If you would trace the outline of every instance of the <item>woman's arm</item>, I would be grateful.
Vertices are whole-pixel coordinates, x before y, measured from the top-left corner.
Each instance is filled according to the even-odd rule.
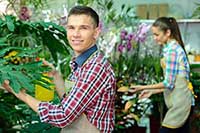
[[[165,90],[163,89],[155,89],[153,90],[143,90],[139,95],[140,100],[141,99],[144,98],[148,98],[153,94],[161,93]]]
[[[165,88],[164,84],[161,82],[157,84],[147,85],[138,85],[129,87],[132,89],[128,90],[133,93],[144,90],[156,90],[160,89]]]

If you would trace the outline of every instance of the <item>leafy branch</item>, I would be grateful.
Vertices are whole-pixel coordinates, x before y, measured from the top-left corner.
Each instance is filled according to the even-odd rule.
[[[58,56],[61,55],[65,55],[63,56],[69,55],[71,49],[68,43],[66,35],[66,30],[62,27],[54,23],[40,21],[42,22],[29,22],[18,20],[13,16],[9,15],[5,15],[4,18],[0,18],[0,37],[7,37],[7,44],[14,46],[29,47],[41,46],[44,48],[39,52],[43,53],[48,51],[51,55],[51,56],[56,63],[58,62]]]
[[[32,48],[12,47],[1,42],[0,40],[0,83],[2,84],[5,80],[9,80],[11,86],[16,93],[18,93],[22,88],[26,88],[30,92],[34,92],[35,84],[39,84],[45,87],[50,89],[50,87],[48,87],[52,84],[48,82],[41,77],[49,78],[43,75],[43,74],[51,70],[48,66],[44,66],[42,62],[43,61],[35,61],[37,53],[42,49],[39,47],[32,49]],[[24,63],[22,60],[24,57],[28,59]],[[10,54],[10,53],[14,51],[15,51],[15,55]],[[16,59],[17,59],[18,63],[15,63]]]

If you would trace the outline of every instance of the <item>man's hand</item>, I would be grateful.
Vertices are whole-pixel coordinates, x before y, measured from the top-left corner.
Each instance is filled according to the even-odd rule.
[[[15,95],[18,99],[23,100],[24,96],[25,98],[26,93],[25,89],[19,91],[19,93],[15,93],[9,84],[10,83],[9,80],[5,80],[2,85],[2,87],[6,88],[4,89],[11,93]]]
[[[25,89],[20,90],[18,93],[15,93],[9,84],[9,80],[5,80],[3,84],[2,83],[2,87],[4,87],[4,89],[13,94],[20,100],[24,102],[31,107],[34,111],[38,113],[38,108],[40,101],[39,101],[28,94],[26,93]]]
[[[9,80],[5,80],[2,85],[3,88],[9,92],[13,93],[13,91],[10,86],[9,83],[10,83]]]
[[[45,66],[49,66],[52,70],[51,72],[48,72],[48,76],[53,77],[55,75],[59,73],[53,65],[54,64],[52,64],[45,60],[42,60],[42,61]]]
[[[53,65],[54,64],[52,64],[47,61],[43,60],[43,64],[48,66],[52,68],[52,71],[50,72],[48,72],[48,76],[53,77],[53,83],[55,84],[55,88],[60,98],[62,98],[62,97],[66,91],[65,89],[65,85],[64,80],[60,73],[59,74],[59,70],[58,72]]]

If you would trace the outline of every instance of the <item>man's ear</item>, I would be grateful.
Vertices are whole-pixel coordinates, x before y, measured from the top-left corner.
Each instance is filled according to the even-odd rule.
[[[95,30],[94,36],[93,36],[96,41],[99,36],[101,32],[100,28],[98,26]]]

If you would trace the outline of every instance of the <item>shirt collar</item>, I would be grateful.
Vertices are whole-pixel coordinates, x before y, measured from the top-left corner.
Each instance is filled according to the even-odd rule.
[[[165,46],[164,44],[163,52],[169,51],[167,50],[172,47],[172,45],[176,44],[176,41],[174,40],[172,40],[167,43],[166,44]]]
[[[97,51],[97,46],[95,45],[93,46],[80,55],[75,59],[75,63],[76,62],[78,66],[82,66],[85,61],[96,51]]]

